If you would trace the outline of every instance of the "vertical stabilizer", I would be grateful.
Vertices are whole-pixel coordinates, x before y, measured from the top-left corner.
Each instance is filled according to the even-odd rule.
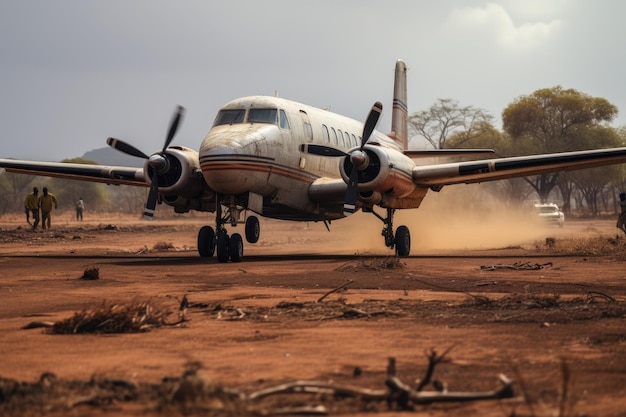
[[[408,146],[408,112],[407,103],[406,64],[400,59],[396,61],[395,72],[393,102],[391,134],[390,135],[405,151]]]

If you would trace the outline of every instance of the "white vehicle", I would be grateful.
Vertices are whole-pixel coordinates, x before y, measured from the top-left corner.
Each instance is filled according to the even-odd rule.
[[[564,227],[564,214],[559,208],[557,204],[551,203],[547,203],[545,204],[534,204],[534,207],[540,219],[548,223],[552,224],[556,224],[560,227]]]

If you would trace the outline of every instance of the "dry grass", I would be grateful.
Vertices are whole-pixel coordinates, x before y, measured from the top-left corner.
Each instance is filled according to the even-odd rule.
[[[362,258],[339,267],[335,270],[342,272],[374,271],[404,269],[406,265],[397,257],[385,257],[383,258]]]
[[[535,244],[536,249],[541,252],[548,253],[566,254],[580,256],[613,256],[617,260],[626,260],[626,239],[618,235],[615,237],[606,237],[602,236],[592,237],[556,238],[551,237],[546,238],[545,242]]]
[[[55,323],[48,331],[52,334],[87,334],[136,333],[145,331],[168,324],[165,319],[172,313],[148,301],[134,301],[129,304],[120,304],[105,302],[96,307],[82,310],[69,318]]]
[[[153,247],[153,250],[158,251],[165,251],[174,250],[175,248],[172,242],[159,241],[161,242],[157,242]]]

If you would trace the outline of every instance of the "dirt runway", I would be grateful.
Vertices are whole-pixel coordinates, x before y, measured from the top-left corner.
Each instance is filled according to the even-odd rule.
[[[244,406],[227,395],[243,395],[292,380],[314,380],[384,391],[389,357],[396,358],[396,375],[413,388],[426,372],[428,351],[447,352],[445,361],[437,365],[428,392],[443,384],[449,391],[486,392],[500,387],[499,373],[514,380],[515,399],[414,406],[418,415],[441,416],[565,415],[626,416],[626,243],[615,235],[614,220],[572,221],[563,230],[542,228],[534,237],[495,246],[418,249],[415,256],[398,260],[382,249],[377,229],[372,239],[360,235],[358,245],[352,245],[351,224],[329,233],[321,226],[265,221],[263,238],[257,246],[246,245],[244,262],[224,264],[196,257],[196,231],[203,222],[197,218],[160,220],[148,225],[134,219],[113,217],[79,224],[60,218],[56,228],[42,233],[20,228],[18,219],[0,219],[0,389],[0,414],[97,415],[241,415],[287,407],[293,415],[300,406],[322,405],[330,415],[395,415],[384,402],[349,401],[326,394],[285,396]],[[87,334],[53,335],[46,328],[22,329],[32,322],[57,323],[104,304],[125,305],[145,302],[170,312],[168,322],[185,321],[133,334]],[[206,390],[177,400],[184,372],[205,386],[218,387],[224,396],[207,398]],[[103,393],[101,381],[117,381],[116,388]],[[97,270],[99,279],[81,279],[86,270]],[[55,388],[53,399],[43,394]],[[556,243],[546,246],[547,236]]]

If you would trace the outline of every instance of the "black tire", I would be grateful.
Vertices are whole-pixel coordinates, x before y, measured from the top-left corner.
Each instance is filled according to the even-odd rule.
[[[228,262],[229,256],[229,236],[224,232],[217,235],[217,257],[219,262]]]
[[[197,246],[200,257],[212,257],[215,251],[215,232],[211,226],[204,226],[199,230],[198,235]]]
[[[401,226],[396,229],[395,242],[396,252],[397,256],[401,257],[405,257],[409,255],[411,242],[410,239],[410,233],[409,229],[405,226]]]
[[[260,224],[258,218],[255,216],[247,217],[245,224],[245,231],[246,241],[253,244],[258,242],[260,235]]]
[[[230,238],[229,245],[229,255],[232,262],[241,262],[243,255],[243,240],[242,236],[238,233],[234,233]]]

